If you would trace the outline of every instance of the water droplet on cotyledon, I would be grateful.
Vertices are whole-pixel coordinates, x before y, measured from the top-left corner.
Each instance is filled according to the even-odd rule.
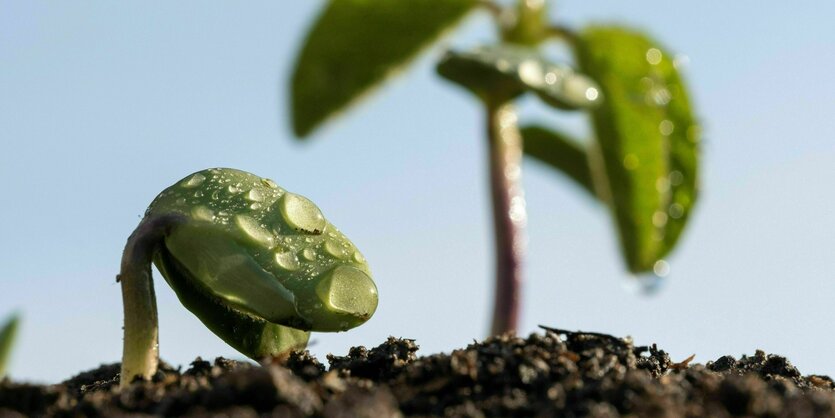
[[[299,261],[297,257],[294,253],[287,251],[289,252],[276,252],[274,257],[277,264],[282,268],[289,271],[293,271],[298,269],[300,265]]]
[[[326,221],[321,211],[314,203],[302,196],[290,193],[286,193],[281,199],[280,208],[282,214],[290,226],[295,229],[304,232],[312,234],[321,234],[325,229]]]
[[[196,206],[191,210],[191,214],[194,218],[198,220],[210,222],[214,221],[215,217],[213,211],[204,206]]]
[[[275,247],[275,238],[273,234],[265,228],[260,225],[256,220],[248,216],[242,215],[235,215],[235,223],[248,238],[256,243],[266,246],[267,248],[271,248]]]
[[[302,257],[309,261],[313,261],[316,259],[316,255],[317,255],[315,250],[311,248],[305,248],[302,252]]]
[[[183,187],[187,188],[191,188],[196,187],[200,185],[205,181],[206,177],[200,173],[196,173],[190,177],[183,183]]]
[[[252,189],[247,193],[246,198],[249,200],[255,202],[259,202],[263,201],[263,196],[261,192],[256,189]]]
[[[346,250],[338,243],[335,241],[329,239],[325,241],[324,246],[325,251],[334,257],[339,258],[344,258],[347,254]]]

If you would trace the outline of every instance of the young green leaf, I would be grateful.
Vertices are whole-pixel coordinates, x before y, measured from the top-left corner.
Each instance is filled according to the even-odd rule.
[[[474,0],[330,0],[309,33],[298,58],[292,78],[292,110],[294,131],[298,137],[305,137],[326,119],[347,106],[409,61],[446,30],[455,24],[478,3]]]
[[[0,328],[0,378],[4,375],[17,332],[19,321],[19,316],[13,314]]]
[[[600,145],[612,204],[627,265],[634,272],[647,271],[673,248],[685,225],[697,197],[697,180],[699,129],[690,108],[687,92],[670,53],[644,33],[620,27],[593,26],[580,33],[575,44],[579,68],[599,83],[605,100],[592,113],[593,126]]]
[[[589,78],[576,72],[568,66],[551,63],[534,49],[506,44],[497,46],[484,46],[468,52],[448,52],[437,66],[438,73],[445,78],[463,86],[483,99],[491,98],[501,101],[509,100],[525,92],[533,92],[549,105],[563,109],[575,109],[592,107],[596,105],[600,98],[598,86]]]
[[[580,144],[578,140],[571,138],[566,134],[539,126],[528,126],[521,129],[525,156],[526,155],[540,161],[568,176],[585,191],[596,198],[592,174],[589,163],[587,152]]]

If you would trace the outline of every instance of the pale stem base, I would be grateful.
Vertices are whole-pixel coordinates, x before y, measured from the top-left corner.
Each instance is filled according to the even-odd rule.
[[[128,240],[123,255],[118,280],[121,284],[124,312],[124,341],[120,383],[121,388],[127,386],[138,376],[148,381],[157,371],[159,359],[158,350],[158,321],[156,301],[151,274],[151,264],[154,254],[169,228],[183,219],[178,214],[143,219]]]

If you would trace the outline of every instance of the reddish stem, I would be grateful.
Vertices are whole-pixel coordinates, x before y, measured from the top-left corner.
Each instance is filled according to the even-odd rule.
[[[489,142],[489,158],[490,184],[493,210],[496,253],[496,274],[494,307],[491,334],[495,335],[515,331],[518,327],[520,299],[522,279],[522,262],[526,246],[524,230],[527,217],[521,175],[522,140],[518,127],[515,111],[509,102],[487,103],[487,131]]]

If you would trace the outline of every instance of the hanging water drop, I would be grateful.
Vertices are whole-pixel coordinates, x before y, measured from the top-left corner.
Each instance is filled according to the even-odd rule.
[[[662,288],[665,282],[665,280],[657,275],[653,271],[648,273],[642,273],[628,278],[624,283],[624,288],[631,293],[642,296],[651,296],[657,294]]]

